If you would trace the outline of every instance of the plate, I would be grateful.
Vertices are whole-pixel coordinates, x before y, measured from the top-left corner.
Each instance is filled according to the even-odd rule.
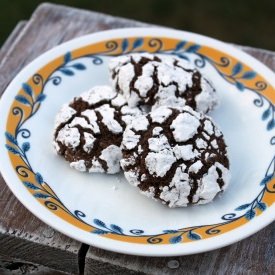
[[[225,246],[245,238],[259,230],[274,220],[275,206],[275,181],[274,177],[275,163],[275,122],[274,118],[275,86],[275,75],[265,66],[250,56],[222,42],[196,34],[186,32],[155,28],[139,28],[107,31],[78,38],[63,44],[42,55],[21,71],[8,87],[1,100],[0,113],[0,159],[1,171],[9,187],[20,201],[34,214],[44,222],[61,232],[82,242],[105,249],[122,253],[153,256],[166,256],[190,254],[202,252]],[[136,189],[127,183],[122,174],[116,175],[88,174],[78,172],[70,168],[67,162],[54,154],[52,146],[52,137],[54,118],[61,105],[92,86],[109,83],[108,74],[108,60],[113,56],[127,54],[133,52],[148,52],[174,55],[190,61],[209,77],[215,85],[221,103],[218,109],[210,114],[220,126],[228,144],[232,175],[231,183],[226,192],[207,205],[176,209],[170,209],[141,195]]]

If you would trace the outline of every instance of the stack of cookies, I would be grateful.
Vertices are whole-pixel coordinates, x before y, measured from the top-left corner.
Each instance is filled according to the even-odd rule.
[[[184,60],[168,55],[156,55],[143,53],[121,56],[111,59],[109,65],[109,69],[111,80],[111,86],[96,86],[77,97],[71,102],[62,107],[56,118],[54,134],[54,147],[56,152],[70,162],[70,166],[82,172],[99,172],[113,174],[118,173],[122,169],[128,182],[136,187],[145,195],[171,207],[182,207],[191,204],[204,204],[213,200],[215,196],[226,188],[229,182],[229,162],[225,143],[223,135],[211,118],[205,115],[217,106],[218,102],[217,94],[211,82],[199,71]]]

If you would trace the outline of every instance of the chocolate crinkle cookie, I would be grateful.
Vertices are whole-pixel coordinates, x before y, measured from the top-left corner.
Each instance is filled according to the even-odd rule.
[[[227,155],[226,145],[222,133],[209,117],[194,111],[189,106],[179,109],[162,106],[156,109],[150,113],[132,121],[132,123],[127,126],[123,136],[122,149],[123,156],[121,163],[126,179],[133,185],[138,187],[142,193],[151,198],[161,201],[171,207],[181,207],[190,204],[203,204],[211,202],[218,193],[222,191],[227,187],[229,180],[229,161]]]
[[[140,108],[129,108],[124,98],[115,92],[108,86],[97,86],[75,98],[72,102],[63,106],[57,115],[55,124],[54,137],[54,147],[57,153],[65,158],[70,164],[70,166],[80,171],[97,172],[105,172],[111,174],[119,172],[120,168],[119,164],[122,154],[120,149],[123,132],[127,124],[131,122],[134,117],[141,114]]]
[[[124,56],[120,56],[112,59],[109,64],[109,68],[113,87],[125,97],[130,107],[142,105],[146,105],[154,109],[160,106],[178,107],[182,107],[186,105],[191,107],[198,112],[206,113],[213,109],[217,104],[218,100],[216,92],[210,81],[206,78],[188,62],[170,55],[156,55],[144,53],[142,54],[133,54]]]

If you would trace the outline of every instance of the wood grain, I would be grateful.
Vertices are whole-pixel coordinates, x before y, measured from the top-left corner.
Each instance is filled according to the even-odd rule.
[[[86,246],[59,233],[40,221],[24,208],[11,193],[0,176],[0,255],[8,256],[29,262],[43,265],[60,270],[76,274],[85,267],[85,274],[214,274],[242,274],[246,273],[253,274],[271,274],[275,269],[274,243],[275,239],[275,222],[253,236],[234,245],[210,252],[191,256],[168,258],[139,257],[119,254],[91,247],[86,256]],[[67,7],[49,4],[42,4],[37,9],[29,21],[18,28],[0,51],[0,81],[0,95],[4,92],[5,88],[16,74],[26,65],[42,53],[63,42],[82,35],[106,29],[140,26],[149,26],[148,24],[97,13],[75,9]],[[268,51],[247,47],[237,46],[263,62],[275,71],[275,54]]]
[[[24,274],[43,275],[67,275],[70,273],[67,273],[53,269],[40,265],[34,265],[31,263],[24,261],[20,261],[20,260],[8,257],[0,257],[0,274],[3,275],[20,275]]]

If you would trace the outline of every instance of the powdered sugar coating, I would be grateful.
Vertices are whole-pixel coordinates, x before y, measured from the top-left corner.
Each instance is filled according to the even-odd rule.
[[[88,153],[90,153],[93,148],[94,144],[94,143],[96,139],[91,133],[88,133],[84,132],[85,145],[84,143],[83,148],[83,150]]]
[[[119,167],[119,163],[122,157],[122,153],[120,147],[119,147],[115,145],[111,145],[106,148],[102,150],[102,152],[100,156],[100,159],[104,160],[106,163],[108,168],[107,173],[112,174],[118,173],[117,172],[117,167]]]
[[[55,129],[62,123],[64,123],[68,121],[76,112],[75,110],[66,104],[64,105],[63,105],[61,109],[57,115],[55,121],[54,129]]]
[[[216,195],[227,187],[230,178],[229,165],[226,148],[222,134],[216,130],[217,127],[210,118],[194,111],[190,107],[185,107],[181,109],[176,109],[168,107],[162,107],[146,115],[140,117],[127,126],[123,136],[122,147],[123,157],[121,161],[121,165],[124,171],[126,177],[130,184],[138,187],[144,195],[161,201],[171,207],[181,207],[190,204],[204,204],[213,200]],[[144,127],[140,127],[136,129],[137,120],[143,121]]]
[[[172,110],[168,108],[165,106],[161,107],[160,107],[156,109],[151,112],[150,116],[152,120],[152,122],[162,123],[172,114]]]
[[[80,134],[78,128],[72,127],[68,126],[70,125],[65,125],[58,133],[57,138],[56,136],[56,141],[59,142],[68,147],[76,148],[80,143]]]
[[[176,162],[176,158],[171,150],[167,149],[163,149],[158,152],[149,152],[146,157],[145,160],[146,167],[149,173],[150,174],[154,176],[161,177],[165,176],[168,171],[169,171],[172,165]]]
[[[156,55],[145,53],[140,54],[133,54],[124,56],[120,56],[112,59],[109,64],[109,68],[113,87],[125,97],[130,107],[142,105],[147,105],[151,106],[155,109],[161,106],[180,107],[187,105],[200,112],[206,113],[213,109],[218,103],[217,95],[213,86],[209,80],[205,78],[202,74],[187,61],[170,55]]]
[[[142,111],[138,108],[129,108],[124,98],[115,92],[108,86],[96,86],[78,97],[68,104],[64,105],[56,116],[54,138],[53,144],[57,153],[63,156],[66,160],[70,162],[70,166],[82,172],[105,172],[111,174],[119,172],[120,168],[120,162],[122,155],[120,147],[122,139],[122,135],[126,125],[132,122],[133,118],[142,114]]]
[[[176,119],[174,120],[173,121],[170,128],[173,130],[173,134],[176,141],[179,142],[183,142],[188,140],[194,136],[197,132],[197,130],[200,125],[200,121],[195,117],[191,114],[187,112],[178,115]]]
[[[123,128],[118,121],[114,118],[115,112],[116,110],[108,104],[105,104],[101,106],[95,109],[102,117],[102,123],[108,128],[110,132],[115,133],[115,134],[122,133],[123,129]]]
[[[96,86],[81,94],[81,96],[82,100],[86,102],[90,105],[94,105],[100,102],[105,101],[113,100],[116,96],[116,93],[108,86]]]

